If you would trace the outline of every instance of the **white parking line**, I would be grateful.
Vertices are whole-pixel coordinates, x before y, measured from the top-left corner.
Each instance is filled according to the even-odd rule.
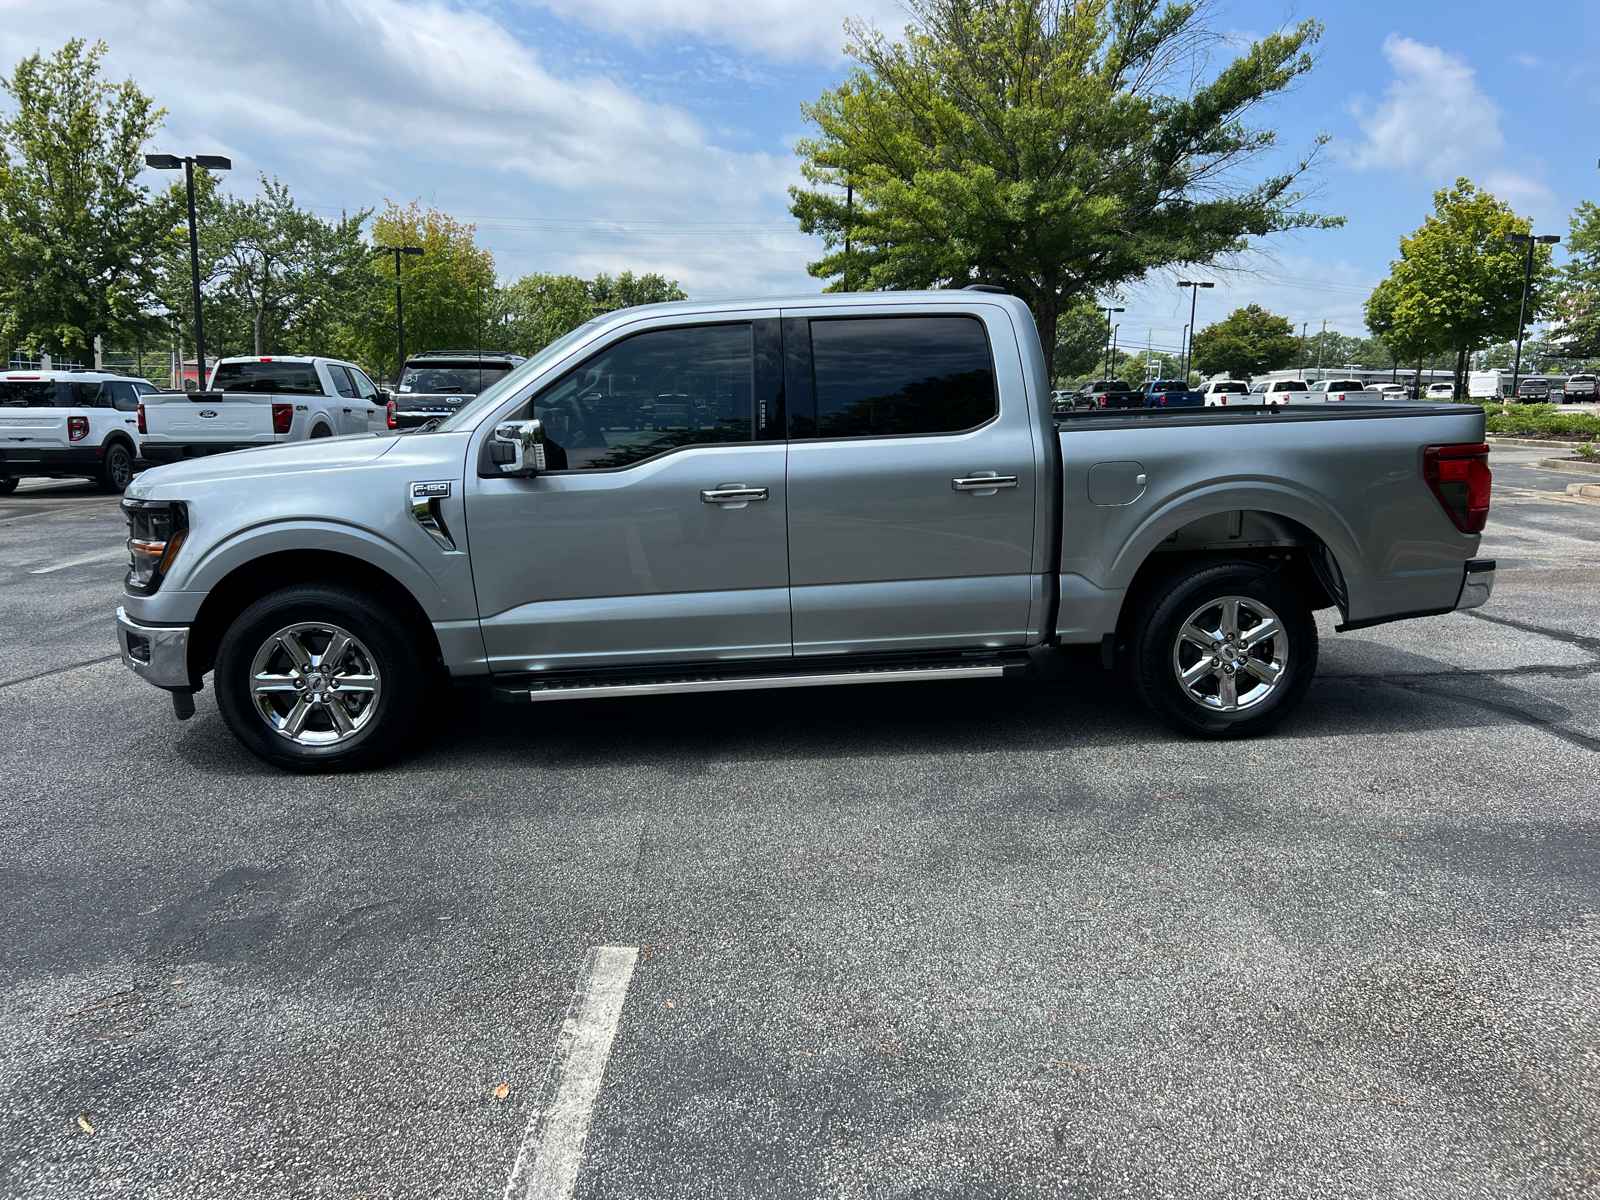
[[[31,574],[45,574],[73,567],[115,560],[121,558],[125,559],[128,553],[125,547],[120,545],[114,549],[69,560],[46,567],[30,571]]]
[[[601,946],[589,949],[579,980],[506,1188],[505,1200],[570,1200],[575,1186],[591,1117],[638,955],[638,947]]]

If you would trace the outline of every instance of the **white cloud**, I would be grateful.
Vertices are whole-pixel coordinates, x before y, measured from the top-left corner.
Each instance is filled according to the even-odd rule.
[[[877,22],[886,32],[897,33],[905,23],[905,11],[897,0],[656,0],[534,0],[541,6],[561,17],[641,45],[675,36],[687,36],[776,59],[830,61],[837,59],[844,44],[843,23],[848,16]]]
[[[257,170],[283,178],[302,202],[351,209],[420,195],[453,212],[525,218],[561,215],[626,223],[659,222],[660,233],[599,241],[617,252],[579,247],[571,235],[545,232],[531,251],[526,238],[488,230],[480,241],[518,243],[500,258],[503,273],[537,269],[655,269],[683,279],[692,292],[764,292],[816,288],[805,283],[806,240],[797,234],[731,239],[680,235],[684,222],[783,224],[786,185],[795,177],[793,160],[782,154],[730,150],[680,106],[649,102],[605,76],[561,77],[491,15],[430,0],[143,0],[67,0],[50,5],[9,3],[0,33],[0,61],[8,63],[41,48],[50,53],[72,32],[111,43],[106,72],[115,79],[130,74],[170,112],[157,148],[180,153],[229,152],[236,164],[229,186],[248,192]]]
[[[1382,48],[1397,77],[1386,91],[1384,101],[1370,112],[1358,108],[1357,115],[1366,140],[1348,156],[1357,169],[1400,169],[1420,167],[1434,178],[1448,178],[1463,172],[1503,148],[1499,107],[1479,88],[1474,70],[1462,60],[1435,47],[1390,34]]]

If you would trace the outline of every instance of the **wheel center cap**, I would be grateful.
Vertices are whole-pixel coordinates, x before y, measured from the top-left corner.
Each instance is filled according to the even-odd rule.
[[[308,680],[308,686],[314,691],[321,691],[325,685],[324,677],[320,674],[312,674]]]

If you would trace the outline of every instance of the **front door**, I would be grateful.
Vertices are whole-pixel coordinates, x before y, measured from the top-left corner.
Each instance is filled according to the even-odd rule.
[[[783,326],[791,439],[789,463],[789,541],[794,639],[796,655],[929,651],[948,648],[1021,646],[1029,625],[1037,479],[1031,426],[1013,334],[991,338],[985,321],[971,315],[793,316],[786,312]],[[999,405],[1001,379],[1005,380],[1006,411]]]
[[[760,428],[780,389],[776,319],[655,328],[615,342],[537,393],[530,412],[545,424],[548,470],[532,479],[481,478],[476,463],[468,462],[468,513],[475,586],[491,670],[498,673],[787,656],[791,654],[786,533],[785,444]]]

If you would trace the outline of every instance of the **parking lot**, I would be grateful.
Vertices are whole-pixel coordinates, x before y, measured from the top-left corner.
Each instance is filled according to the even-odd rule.
[[[1482,553],[1501,567],[1487,608],[1336,635],[1324,613],[1321,673],[1302,709],[1264,741],[1207,744],[1175,736],[1101,670],[1051,652],[1028,679],[506,707],[467,693],[441,695],[412,753],[379,771],[310,779],[274,773],[234,743],[206,690],[188,723],[116,661],[111,627],[125,556],[118,503],[77,482],[29,481],[0,504],[0,921],[4,923],[0,1193],[20,1196],[497,1197],[570,1060],[561,1029],[593,947],[635,947],[576,1172],[576,1197],[1566,1197],[1600,1194],[1600,506],[1563,493],[1579,477],[1538,470],[1539,449],[1497,448],[1495,505]]]

